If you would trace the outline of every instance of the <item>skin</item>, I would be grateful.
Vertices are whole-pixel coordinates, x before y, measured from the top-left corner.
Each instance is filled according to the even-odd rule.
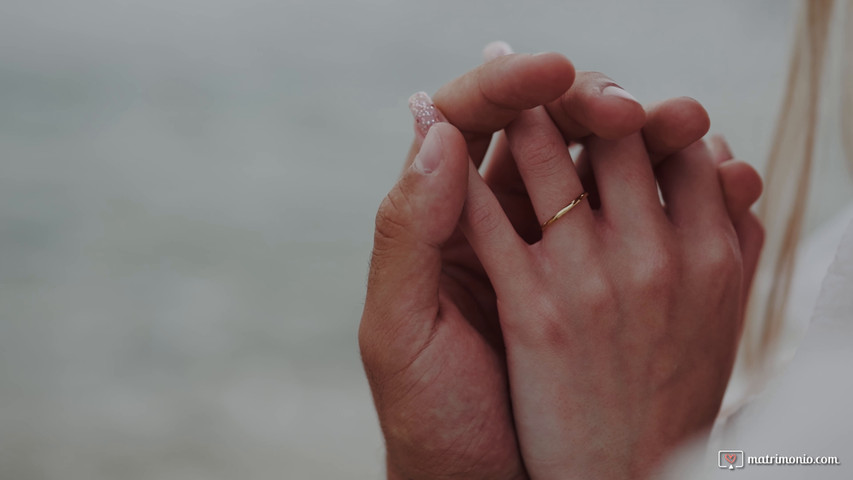
[[[599,74],[575,73],[570,62],[558,54],[514,55],[498,58],[454,80],[437,92],[433,100],[451,124],[436,124],[431,130],[442,162],[427,174],[410,165],[425,139],[416,135],[404,172],[379,209],[364,312],[359,333],[361,352],[386,441],[389,478],[529,478],[519,448],[509,395],[506,360],[495,291],[473,249],[458,228],[469,192],[470,158],[478,167],[493,133],[510,124],[524,110],[544,104],[564,139],[583,140],[591,134],[617,139],[642,130],[646,147],[654,159],[661,159],[695,142],[707,132],[708,118],[699,104],[689,99],[675,99],[643,109],[636,101],[602,95],[603,88],[613,82]],[[484,175],[486,184],[521,234],[535,240],[540,228],[512,155],[500,144]],[[740,191],[750,174],[734,169],[729,184]]]
[[[601,201],[597,211],[585,201],[547,229],[540,241],[531,245],[518,236],[495,196],[475,172],[469,173],[469,186],[462,221],[463,229],[494,285],[507,358],[515,426],[526,468],[532,479],[565,478],[568,472],[582,472],[583,478],[646,478],[662,454],[675,444],[710,427],[718,412],[733,363],[740,329],[743,267],[737,235],[726,207],[712,152],[700,141],[667,159],[654,171],[639,133],[616,140],[593,139],[586,145]],[[561,136],[543,108],[522,113],[507,129],[508,141],[539,221],[543,222],[584,189]],[[658,184],[666,206],[662,208],[658,195]]]

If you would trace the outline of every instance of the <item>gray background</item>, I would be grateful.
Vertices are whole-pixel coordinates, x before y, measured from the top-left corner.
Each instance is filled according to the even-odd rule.
[[[784,82],[796,8],[789,1],[688,1],[458,2],[194,0],[0,1],[0,479],[87,479],[378,478],[382,469],[381,439],[358,356],[356,340],[375,208],[396,177],[413,131],[405,100],[416,90],[431,91],[480,62],[480,49],[490,40],[505,39],[519,51],[556,50],[569,56],[579,69],[603,70],[643,102],[689,94],[707,105],[715,131],[726,134],[738,156],[761,166],[767,152]],[[823,135],[810,228],[852,196],[849,180],[840,172],[840,155],[828,127]],[[833,108],[824,115],[834,125]]]

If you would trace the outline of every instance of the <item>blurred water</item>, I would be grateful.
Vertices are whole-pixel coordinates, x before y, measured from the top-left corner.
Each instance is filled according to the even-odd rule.
[[[194,0],[83,0],[76,2],[3,0],[0,13],[0,479],[377,478],[382,470],[381,438],[359,362],[355,334],[361,309],[374,210],[397,174],[412,132],[405,100],[414,90],[432,90],[478,63],[480,48],[491,39],[506,39],[519,51],[557,50],[568,55],[579,69],[604,70],[642,101],[689,94],[706,104],[717,131],[727,134],[737,155],[760,165],[766,153],[783,84],[794,14],[790,2],[691,1],[457,2]],[[818,169],[820,188],[812,224],[830,213],[851,188],[835,163]]]

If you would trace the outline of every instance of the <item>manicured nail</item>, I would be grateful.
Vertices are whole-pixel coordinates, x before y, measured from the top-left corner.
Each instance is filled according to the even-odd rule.
[[[610,85],[603,89],[602,94],[607,95],[614,96],[626,99],[639,103],[632,95],[623,89],[615,85]]]
[[[447,121],[434,104],[428,94],[424,92],[417,92],[409,98],[409,108],[415,120],[415,129],[421,138],[424,138],[432,125],[438,122]]]
[[[414,160],[412,165],[415,170],[422,174],[430,174],[438,168],[442,160],[441,143],[438,137],[438,133],[431,129],[427,133],[419,151]]]
[[[494,41],[485,46],[483,53],[483,57],[486,62],[490,61],[496,58],[514,53],[510,45],[503,41]]]

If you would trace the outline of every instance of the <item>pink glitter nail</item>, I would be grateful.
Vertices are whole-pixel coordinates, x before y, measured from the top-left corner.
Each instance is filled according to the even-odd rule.
[[[509,44],[503,41],[495,41],[490,43],[484,48],[483,53],[483,59],[487,62],[499,57],[511,54],[513,53],[513,51]]]
[[[425,138],[426,134],[431,126],[438,122],[447,121],[436,107],[427,93],[423,92],[417,92],[409,98],[409,108],[415,120],[415,129],[421,136],[421,138]]]

